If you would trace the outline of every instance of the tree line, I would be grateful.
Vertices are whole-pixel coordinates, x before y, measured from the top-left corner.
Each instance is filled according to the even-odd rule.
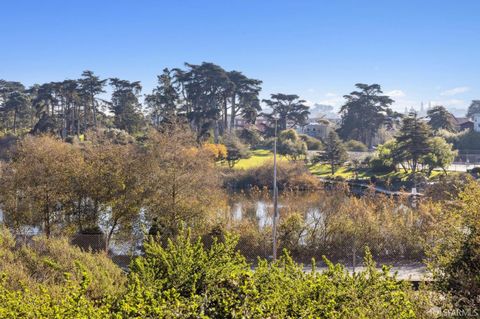
[[[273,93],[269,99],[260,99],[262,81],[249,77],[238,71],[228,71],[213,63],[204,62],[200,64],[185,63],[185,68],[164,69],[157,79],[158,83],[150,93],[142,94],[142,84],[138,81],[130,81],[117,78],[102,79],[91,71],[84,71],[79,79],[37,84],[27,88],[20,82],[0,80],[0,130],[17,134],[28,132],[35,133],[53,133],[64,139],[70,136],[80,136],[89,130],[100,127],[111,127],[135,133],[149,126],[160,128],[164,123],[185,122],[194,130],[198,141],[211,138],[217,143],[220,137],[234,132],[236,119],[240,118],[252,125],[260,115],[268,121],[266,135],[272,135],[275,121],[279,131],[302,126],[308,123],[310,111],[305,101],[295,94]],[[341,119],[336,131],[344,141],[357,140],[371,148],[376,144],[387,141],[401,125],[404,114],[392,110],[393,99],[383,93],[380,85],[358,83],[355,90],[344,96],[345,100],[339,111]],[[443,130],[453,132],[457,130],[455,118],[444,106],[436,106],[427,113],[428,124],[435,132]],[[477,112],[479,103],[474,99],[469,109],[468,116]]]
[[[200,65],[185,63],[185,68],[164,69],[158,80],[157,86],[149,93],[142,96],[142,86],[140,81],[130,81],[117,78],[102,79],[90,71],[84,71],[79,79],[67,80],[34,85],[27,88],[20,82],[0,80],[0,129],[13,132],[24,131],[39,133],[52,132],[64,138],[68,136],[80,135],[91,129],[96,129],[99,124],[109,127],[113,127],[133,133],[148,125],[159,128],[161,124],[181,120],[188,123],[196,133],[199,140],[213,134],[215,138],[233,130],[236,118],[242,118],[248,123],[253,123],[262,110],[259,97],[262,81],[248,77],[239,71],[227,71],[215,64],[205,62]],[[273,94],[271,100],[264,100],[272,109],[272,113],[278,114],[281,127],[285,129],[290,119],[296,124],[304,124],[309,115],[308,108],[298,96],[293,94]],[[106,90],[111,91],[110,99],[107,98]]]

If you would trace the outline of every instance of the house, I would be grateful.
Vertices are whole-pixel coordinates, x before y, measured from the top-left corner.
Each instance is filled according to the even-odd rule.
[[[455,117],[455,124],[457,131],[469,130],[473,130],[474,128],[474,123],[470,118],[466,117]]]
[[[303,126],[297,128],[297,133],[304,134],[322,140],[326,138],[328,134],[333,128],[333,123],[327,120],[323,119],[317,119],[319,120],[311,119],[313,120],[309,123]]]
[[[473,122],[473,128],[475,132],[480,132],[480,113],[477,113],[472,116]]]
[[[234,128],[236,129],[240,129],[245,128],[248,124],[246,120],[242,118],[235,118],[234,124]]]
[[[263,117],[257,117],[254,124],[249,123],[248,121],[244,119],[239,117],[240,118],[235,118],[235,122],[234,127],[236,129],[241,129],[250,127],[255,126],[259,131],[264,132],[268,126],[268,119],[267,119]]]

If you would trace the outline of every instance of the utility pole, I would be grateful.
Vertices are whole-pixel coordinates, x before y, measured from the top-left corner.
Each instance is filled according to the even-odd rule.
[[[278,198],[277,175],[277,119],[275,116],[275,124],[274,147],[274,160],[273,183],[273,198],[274,202],[273,225],[273,252],[272,257],[273,255],[273,261],[277,259],[277,231],[278,209]]]

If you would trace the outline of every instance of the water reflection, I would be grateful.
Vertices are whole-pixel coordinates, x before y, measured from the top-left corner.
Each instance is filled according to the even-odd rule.
[[[261,230],[272,225],[273,207],[272,197],[266,194],[233,193],[229,195],[229,212],[227,214],[232,222],[242,222],[247,221],[253,223]],[[284,218],[293,213],[297,213],[303,216],[305,223],[310,226],[316,223],[321,219],[319,197],[317,194],[310,192],[294,192],[296,193],[281,194],[278,207],[279,207],[280,218]]]

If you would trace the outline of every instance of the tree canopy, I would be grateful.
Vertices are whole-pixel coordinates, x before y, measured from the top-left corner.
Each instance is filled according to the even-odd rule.
[[[480,112],[480,100],[473,100],[470,105],[467,112],[467,117],[471,117],[475,114],[479,114]]]
[[[278,121],[278,127],[280,131],[299,125],[305,125],[309,115],[309,107],[305,104],[306,100],[301,100],[298,95],[278,93],[279,94],[272,94],[270,99],[264,99],[263,102],[272,110],[268,113],[263,113],[273,125],[276,117]]]
[[[397,145],[393,155],[399,163],[407,162],[414,173],[417,171],[419,162],[423,156],[427,155],[430,151],[429,139],[431,136],[431,130],[427,123],[418,117],[416,113],[413,113],[404,118],[398,136],[396,137]]]
[[[427,113],[429,120],[428,125],[429,123],[430,127],[436,131],[443,129],[452,132],[456,131],[456,122],[455,118],[445,107],[441,106],[436,106],[431,109],[427,111]]]
[[[341,124],[338,131],[341,137],[345,140],[354,139],[360,141],[369,147],[372,147],[372,141],[379,128],[386,123],[388,118],[387,114],[392,111],[389,108],[393,101],[389,96],[383,94],[380,85],[376,84],[370,85],[359,83],[355,85],[358,91],[354,91],[349,94],[344,96],[346,103],[340,108],[341,120]]]
[[[331,175],[334,175],[336,167],[344,163],[348,158],[348,156],[345,148],[337,133],[332,130],[328,135],[328,136],[325,142],[324,151],[318,155],[315,161],[320,162],[325,162],[329,164],[331,171]]]

